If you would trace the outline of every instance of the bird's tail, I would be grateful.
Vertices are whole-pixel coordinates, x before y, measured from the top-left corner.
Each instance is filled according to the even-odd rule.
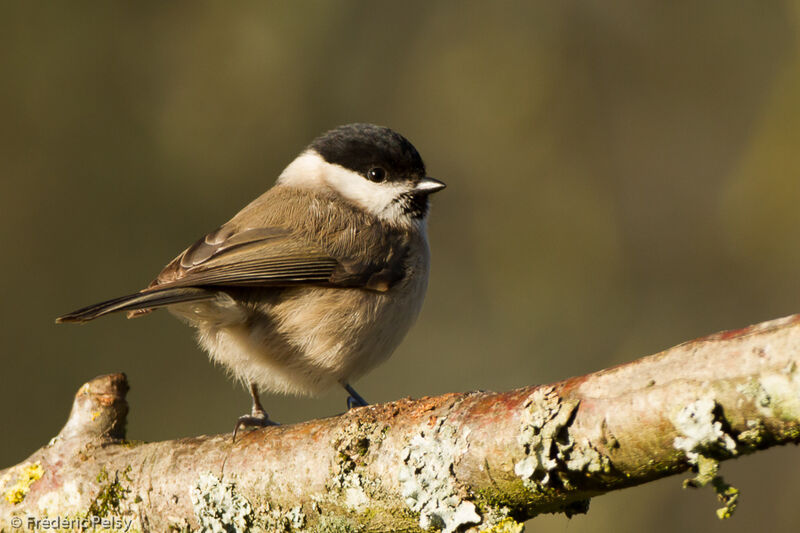
[[[58,317],[55,323],[83,323],[113,312],[128,311],[130,317],[153,309],[178,303],[211,299],[215,297],[215,292],[200,288],[192,287],[180,287],[176,288],[157,289],[124,296],[89,306]]]

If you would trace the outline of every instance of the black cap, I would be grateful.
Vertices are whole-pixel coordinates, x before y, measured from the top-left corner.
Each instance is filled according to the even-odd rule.
[[[371,169],[380,168],[386,172],[384,181],[394,181],[417,180],[425,176],[425,165],[415,147],[403,136],[388,128],[366,123],[355,123],[338,127],[323,134],[312,142],[309,147],[318,153],[329,163],[336,164],[365,176]]]

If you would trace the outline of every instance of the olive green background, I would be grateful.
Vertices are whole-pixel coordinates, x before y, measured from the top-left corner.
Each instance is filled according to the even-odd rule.
[[[125,371],[131,380],[129,438],[151,440],[230,431],[237,416],[250,408],[248,396],[200,353],[189,329],[163,311],[132,322],[115,315],[82,327],[53,325],[54,316],[92,302],[139,290],[175,255],[270,186],[283,167],[316,135],[343,122],[368,121],[390,126],[412,139],[433,175],[449,183],[435,198],[429,226],[434,266],[421,319],[391,360],[355,385],[372,402],[476,389],[503,390],[564,379],[634,359],[695,337],[800,311],[800,40],[798,2],[569,1],[553,2],[49,2],[0,3],[0,277],[1,283],[0,466],[16,463],[59,431],[78,386],[99,373]],[[597,498],[586,517],[545,516],[531,522],[531,531],[797,531],[800,451],[792,446],[725,463],[721,472],[743,492],[735,518],[719,523],[711,490],[683,491],[679,477]],[[285,424],[340,413],[345,394],[336,389],[314,400],[264,396],[269,415]]]

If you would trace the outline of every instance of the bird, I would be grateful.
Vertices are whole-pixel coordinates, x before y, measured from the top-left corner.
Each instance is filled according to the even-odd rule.
[[[314,139],[279,175],[274,185],[226,222],[181,252],[141,291],[91,305],[57,317],[56,323],[84,323],[113,312],[126,312],[130,319],[164,308],[195,329],[198,344],[251,392],[252,410],[237,418],[232,440],[241,428],[273,425],[258,396],[264,392],[311,397],[337,384],[347,390],[347,408],[369,405],[350,384],[389,358],[413,325],[421,309],[428,284],[430,256],[427,234],[430,195],[445,188],[445,183],[427,175],[425,164],[415,147],[405,137],[386,127],[361,122],[337,127]]]

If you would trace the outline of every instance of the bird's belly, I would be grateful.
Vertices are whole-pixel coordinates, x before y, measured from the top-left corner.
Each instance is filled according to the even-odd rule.
[[[397,298],[392,290],[383,293],[356,289],[304,288],[286,290],[278,301],[245,306],[230,299],[229,304],[243,307],[231,310],[225,302],[203,305],[214,306],[215,310],[204,313],[193,312],[193,316],[204,315],[203,321],[189,320],[197,327],[199,341],[211,358],[227,367],[233,375],[245,382],[256,382],[261,389],[275,392],[305,395],[318,393],[336,383],[354,380],[387,359],[400,343],[418,315],[425,289],[423,285],[402,293],[407,297]]]

